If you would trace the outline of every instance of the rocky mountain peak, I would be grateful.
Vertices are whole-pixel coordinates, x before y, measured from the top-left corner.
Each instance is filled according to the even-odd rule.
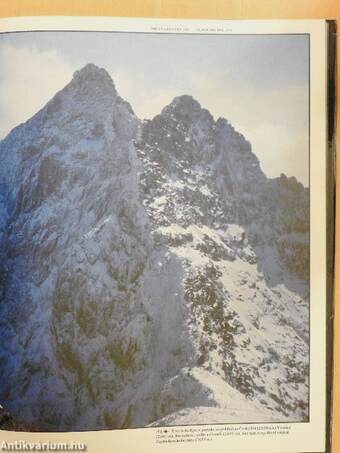
[[[161,113],[161,114],[165,115],[169,112],[172,111],[172,112],[177,110],[178,111],[185,109],[190,112],[197,111],[201,110],[201,106],[199,102],[191,96],[189,95],[179,95],[181,96],[176,96],[171,102],[171,103],[164,107]]]
[[[118,94],[113,81],[109,74],[106,70],[90,63],[79,70],[75,72],[72,79],[69,84],[56,94],[36,116],[38,121],[42,124],[50,122],[59,127],[72,133],[72,129],[82,130],[82,134],[89,138],[110,137],[110,130],[113,129],[115,135],[121,136],[125,138],[136,132],[138,121],[129,103],[122,99]]]
[[[204,120],[211,124],[215,121],[209,111],[201,107],[200,103],[190,95],[180,95],[182,96],[175,97],[171,103],[162,110],[161,115],[165,118],[171,118],[189,124],[194,122],[199,119]]]
[[[108,72],[104,69],[99,67],[91,63],[87,63],[82,69],[75,71],[72,82],[74,86],[75,85],[82,86],[82,87],[95,90],[99,88],[104,89],[104,88],[115,93],[117,93],[112,79]]]

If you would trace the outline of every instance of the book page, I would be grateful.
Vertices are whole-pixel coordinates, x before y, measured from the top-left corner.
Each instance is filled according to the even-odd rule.
[[[221,21],[43,17],[0,20],[0,127],[1,291],[0,324],[1,352],[0,403],[3,408],[3,450],[12,442],[48,442],[65,442],[65,449],[103,451],[173,451],[185,447],[185,451],[282,452],[325,452],[326,434],[326,288],[327,26],[325,21]]]

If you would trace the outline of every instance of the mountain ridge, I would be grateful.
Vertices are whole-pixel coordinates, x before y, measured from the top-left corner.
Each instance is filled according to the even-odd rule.
[[[74,430],[134,427],[166,423],[179,424],[187,417],[196,424],[204,413],[204,423],[247,421],[247,417],[273,421],[308,420],[308,367],[309,191],[290,177],[266,178],[249,142],[224,119],[216,120],[191,96],[178,96],[150,121],[138,120],[131,106],[118,95],[109,73],[91,64],[76,72],[71,82],[27,122],[13,130],[0,144],[1,161],[0,226],[1,263],[0,350],[0,402],[21,421],[49,430]]]

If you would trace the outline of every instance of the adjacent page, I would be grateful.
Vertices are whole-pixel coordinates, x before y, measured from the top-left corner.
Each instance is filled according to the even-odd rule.
[[[64,449],[98,451],[188,452],[279,453],[325,452],[329,429],[327,395],[331,391],[326,361],[331,337],[328,328],[332,297],[334,108],[334,92],[327,86],[334,73],[334,27],[325,21],[217,21],[50,17],[0,20],[0,405],[1,448],[52,449],[59,441]]]

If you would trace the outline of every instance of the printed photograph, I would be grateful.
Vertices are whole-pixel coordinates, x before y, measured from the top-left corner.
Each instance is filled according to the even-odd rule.
[[[35,431],[75,431],[206,424],[304,422],[309,421],[309,262],[310,258],[309,171],[309,37],[303,34],[205,35],[201,34],[85,32],[25,32],[0,34],[0,429]]]

